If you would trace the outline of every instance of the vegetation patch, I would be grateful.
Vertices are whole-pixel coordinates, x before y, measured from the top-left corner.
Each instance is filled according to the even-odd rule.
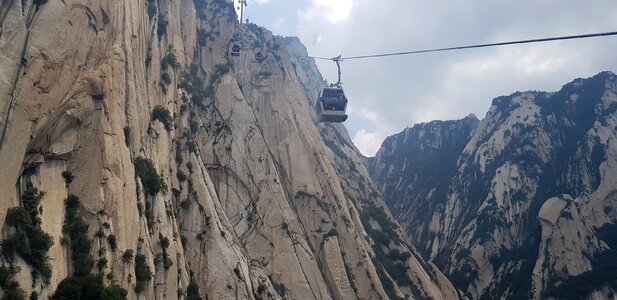
[[[338,233],[336,229],[333,228],[331,229],[324,235],[323,239],[325,240],[329,238],[330,237],[339,235],[338,234]]]
[[[274,281],[270,275],[268,275],[269,278],[272,283],[273,286],[277,293],[280,295],[282,299],[285,299],[286,290],[287,290],[285,285],[282,283],[281,283]]]
[[[163,93],[167,93],[167,87],[170,85],[172,81],[170,75],[166,72],[162,72],[161,74],[161,78],[160,85],[163,91]],[[168,130],[170,129],[166,127]]]
[[[403,244],[399,236],[396,232],[397,225],[391,221],[383,209],[370,201],[361,214],[361,220],[369,235],[375,242],[373,248],[375,255],[372,260],[378,272],[378,276],[388,295],[391,299],[401,299],[395,292],[393,279],[399,285],[413,288],[413,283],[408,274],[408,267],[405,262],[412,256],[408,251],[403,252],[399,249],[393,249],[388,251],[390,243],[392,242],[397,245]],[[374,221],[379,225],[380,229],[376,229],[372,227],[370,220]],[[424,296],[414,292],[415,297],[420,297]]]
[[[33,0],[33,6],[34,4],[37,8],[47,3],[49,1],[47,0]]]
[[[126,126],[123,129],[124,137],[126,146],[128,147],[130,145],[131,131],[130,127]]]
[[[179,181],[179,182],[183,182],[186,181],[187,177],[187,176],[182,170],[178,170],[176,176]]]
[[[202,300],[201,296],[200,298],[199,286],[198,286],[193,278],[192,277],[187,288],[187,292],[186,299],[189,300]]]
[[[180,207],[185,210],[190,208],[191,204],[191,203],[190,199],[186,199],[180,202]]]
[[[97,263],[97,267],[99,271],[100,272],[101,272],[106,268],[108,261],[105,257],[103,257],[99,259]]]
[[[135,275],[136,279],[135,292],[139,294],[144,291],[147,283],[152,277],[152,273],[150,268],[147,264],[145,255],[138,254],[135,258]]]
[[[28,182],[26,189],[21,196],[21,200],[23,207],[14,207],[8,209],[5,221],[7,225],[14,228],[15,232],[7,236],[2,243],[2,255],[11,263],[14,259],[14,255],[17,254],[24,259],[25,262],[33,268],[33,280],[36,280],[37,274],[40,274],[47,283],[50,279],[52,271],[49,262],[48,251],[53,244],[53,238],[41,229],[41,220],[39,214],[41,211],[40,202],[45,194]]]
[[[166,108],[161,105],[156,105],[158,106],[155,106],[152,112],[151,120],[153,121],[155,120],[159,120],[164,126],[167,130],[171,130],[173,126],[173,122],[170,111]],[[172,81],[169,78],[169,82],[168,84]],[[165,74],[167,73],[162,73]]]
[[[127,249],[123,254],[122,258],[125,263],[128,263],[132,261],[134,255],[134,251],[131,249]]]
[[[170,67],[174,69],[177,69],[180,65],[177,60],[177,58],[173,52],[170,52],[164,56],[161,61],[161,68],[162,70],[166,70],[169,66]]]
[[[615,271],[617,268],[617,250],[614,249],[617,247],[617,224],[607,224],[596,230],[598,238],[605,242],[611,249],[605,251],[595,255],[591,260],[592,269],[576,276],[569,276],[565,278],[558,278],[552,281],[542,295],[542,298],[571,299],[584,299],[595,290],[607,285],[614,287],[617,286],[617,274]]]
[[[119,286],[115,284],[106,287],[103,282],[103,274],[94,275],[89,273],[94,265],[94,260],[90,252],[92,248],[92,242],[88,237],[88,230],[89,226],[82,217],[78,215],[78,210],[81,204],[79,199],[76,195],[69,194],[65,201],[65,219],[63,227],[63,233],[68,236],[68,242],[70,245],[71,257],[73,264],[73,275],[62,280],[51,299],[110,299],[115,300],[126,299],[127,291]],[[108,260],[103,257],[97,262],[97,266],[100,272],[107,266]]]
[[[89,274],[94,264],[94,260],[90,252],[92,248],[92,242],[88,237],[88,231],[89,225],[85,223],[84,219],[77,214],[80,204],[80,200],[76,195],[69,194],[65,201],[65,208],[66,214],[63,229],[63,233],[69,237],[70,244],[71,256],[73,263],[73,272],[75,276],[84,276]]]
[[[389,299],[402,300],[404,300],[404,298],[400,297],[396,292],[394,285],[394,284],[387,276],[386,272],[380,267],[376,267],[377,274],[384,289],[384,290],[388,296]],[[373,259],[374,264],[377,266],[377,265]]]
[[[157,9],[156,0],[147,0],[147,12],[150,19],[152,19],[157,13]]]
[[[167,32],[168,20],[164,17],[160,15],[159,16],[157,23],[157,35],[159,40],[161,40],[162,36],[166,34]]]
[[[93,275],[91,274],[80,277],[69,277],[61,281],[52,297],[55,300],[64,300],[85,299],[92,300],[96,299],[115,300],[119,300],[126,299],[127,294],[128,294],[126,290],[115,284],[105,287],[102,274]]]
[[[66,184],[68,185],[73,181],[74,177],[74,175],[69,171],[63,171],[61,174],[64,179]]]
[[[167,251],[168,247],[169,247],[170,243],[168,238],[159,233],[159,241],[160,245],[163,250],[162,255],[157,255],[156,263],[160,260],[162,260],[163,264],[165,270],[168,270],[173,264],[173,262],[170,257]]]
[[[211,31],[207,31],[203,29],[198,29],[197,34],[197,44],[200,46],[205,47],[209,40],[210,41],[214,41],[215,39],[216,32]]]
[[[2,288],[3,294],[2,299],[25,299],[27,293],[22,289],[17,281],[15,281],[14,276],[20,271],[20,267],[11,265],[7,266],[2,265],[4,266],[0,266],[0,288]]]
[[[204,85],[205,80],[202,78],[206,76],[201,73],[199,65],[191,65],[189,72],[185,72],[179,86],[192,95],[193,101],[196,104],[200,106],[205,106],[205,100],[214,96],[215,91],[214,86],[222,77],[231,70],[227,64],[216,64],[214,70],[207,82],[209,84]]]
[[[151,195],[155,195],[161,191],[167,191],[168,187],[164,181],[157,172],[152,160],[141,157],[137,157],[134,162],[135,168],[137,175],[141,180],[143,185],[146,192]]]
[[[112,251],[115,252],[117,249],[117,240],[115,235],[114,234],[110,234],[107,238],[107,240]]]

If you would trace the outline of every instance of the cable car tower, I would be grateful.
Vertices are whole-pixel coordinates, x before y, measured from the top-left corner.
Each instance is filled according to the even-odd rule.
[[[328,86],[324,86],[316,103],[316,110],[319,122],[333,122],[338,123],[343,122],[349,117],[345,113],[348,100],[345,95],[342,87],[340,62],[342,62],[341,55],[330,59],[336,63],[338,71],[338,81],[335,83]]]
[[[238,40],[239,40],[238,27],[236,27],[236,31],[232,40],[232,44],[230,53],[231,55],[236,57],[240,56],[241,47]],[[240,10],[240,26],[242,26],[243,22],[242,17],[243,19],[243,13],[244,9],[247,5],[247,0],[239,0],[240,7],[236,8]]]
[[[239,0],[240,8],[239,6],[240,12],[240,24],[242,24],[244,22],[243,15],[244,8],[247,6],[247,0]]]

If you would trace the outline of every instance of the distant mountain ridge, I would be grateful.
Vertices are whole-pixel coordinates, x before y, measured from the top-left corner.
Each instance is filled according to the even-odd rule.
[[[417,125],[387,139],[370,164],[370,172],[395,216],[420,252],[439,266],[457,286],[473,299],[584,298],[602,299],[614,294],[615,277],[604,275],[606,262],[617,257],[613,254],[615,234],[613,224],[616,218],[617,182],[617,76],[610,72],[603,72],[590,78],[573,80],[557,92],[520,92],[494,99],[485,119],[480,121],[472,117],[454,121],[436,121]]]

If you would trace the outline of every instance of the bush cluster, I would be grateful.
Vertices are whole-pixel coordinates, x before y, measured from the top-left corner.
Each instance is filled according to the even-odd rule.
[[[131,134],[131,130],[129,126],[125,126],[124,128],[123,126],[123,131],[124,135],[125,143],[127,147],[130,145]]]
[[[141,180],[143,185],[146,192],[151,195],[155,195],[161,191],[167,191],[167,186],[164,181],[157,172],[152,160],[141,157],[137,157],[134,162],[135,168],[137,175]]]
[[[202,300],[202,298],[200,296],[199,287],[196,283],[192,277],[187,288],[187,292],[186,299],[189,300]]]
[[[112,251],[113,252],[115,252],[117,249],[117,240],[115,235],[114,234],[110,234],[107,238],[107,240]]]
[[[69,184],[73,181],[74,177],[74,175],[69,171],[63,171],[61,174],[64,179],[66,184],[68,185]]]
[[[146,284],[152,277],[152,273],[150,268],[147,263],[146,258],[144,255],[139,254],[135,256],[135,275],[136,279],[135,292],[139,294],[140,293],[145,290]]]
[[[160,15],[159,16],[157,24],[157,35],[159,40],[161,40],[162,37],[167,31],[168,22],[166,18]]]
[[[155,120],[159,120],[164,126],[167,130],[171,130],[173,126],[173,122],[170,111],[166,108],[161,105],[156,105],[158,106],[155,106],[152,112],[151,120],[153,121]],[[169,79],[169,82],[171,82],[171,79]]]
[[[406,260],[411,257],[411,253],[407,252],[402,252],[398,249],[394,249],[388,252],[384,250],[389,248],[390,242],[394,242],[397,246],[401,244],[400,238],[396,232],[396,224],[392,222],[383,209],[374,204],[369,202],[361,214],[361,220],[369,235],[375,242],[373,248],[376,255],[372,260],[376,267],[378,272],[378,276],[388,296],[394,299],[401,298],[396,295],[394,288],[394,284],[386,275],[386,273],[400,285],[406,286],[413,288],[413,284],[407,272]],[[371,226],[370,219],[378,223],[381,229],[375,229]]]
[[[0,287],[4,293],[2,299],[25,299],[26,295],[25,291],[21,288],[18,282],[14,280],[14,275],[21,271],[18,266],[12,266],[14,265],[6,266],[2,265],[0,268]]]
[[[203,85],[205,81],[202,77],[199,65],[192,65],[187,73],[185,73],[179,85],[182,88],[192,95],[193,102],[198,105],[203,106],[205,105],[205,100],[214,96],[215,91],[214,86],[222,77],[224,75],[230,71],[230,67],[226,64],[217,64],[214,71],[210,76],[207,87]]]
[[[78,209],[80,205],[80,200],[76,195],[69,194],[65,201],[65,206],[66,214],[63,229],[63,233],[69,237],[71,254],[71,257],[73,261],[74,273],[75,276],[84,276],[89,274],[94,264],[94,260],[90,252],[92,248],[92,242],[88,237],[88,231],[89,225],[85,222],[83,218],[78,215]]]
[[[73,275],[62,280],[51,298],[55,300],[82,299],[92,300],[97,299],[104,299],[117,300],[126,299],[127,291],[119,286],[115,284],[105,287],[102,274],[94,275],[89,273],[94,265],[94,259],[90,252],[92,248],[92,242],[88,237],[88,230],[89,226],[82,217],[78,215],[78,210],[81,204],[79,199],[76,195],[69,194],[65,200],[65,219],[63,227],[63,233],[68,236],[68,241],[70,244],[71,256],[73,264]],[[103,257],[97,263],[99,270],[103,270],[108,263],[107,259]],[[99,230],[98,237],[104,237],[102,230]],[[115,236],[111,234],[108,238],[112,236],[115,244]]]
[[[122,257],[124,262],[128,262],[127,263],[132,261],[134,254],[133,250],[131,249],[127,249],[123,254],[123,256]]]
[[[147,0],[147,12],[150,19],[154,17],[157,13],[157,8],[156,1],[154,0]]]
[[[52,297],[53,300],[72,300],[76,299],[93,300],[103,299],[108,300],[119,300],[126,299],[127,294],[128,294],[126,290],[115,284],[105,287],[102,275],[100,274],[94,275],[90,274],[82,277],[68,277],[61,281]]]
[[[162,260],[165,270],[168,270],[173,264],[173,262],[170,257],[167,251],[168,247],[169,247],[170,243],[168,238],[159,233],[159,241],[160,245],[163,250],[162,254],[157,255],[157,259],[155,260]]]
[[[37,8],[47,3],[49,1],[47,0],[33,0],[33,3]]]
[[[51,276],[52,271],[49,262],[48,251],[53,244],[53,238],[41,229],[41,221],[39,214],[41,210],[40,206],[40,202],[44,195],[44,193],[40,191],[31,184],[28,184],[21,197],[23,207],[17,207],[9,208],[7,212],[6,221],[7,225],[15,228],[15,233],[7,236],[2,243],[2,253],[7,260],[11,262],[13,261],[15,253],[22,257],[26,263],[30,265],[34,270],[33,275],[40,274],[47,281]]]
[[[162,58],[161,63],[161,68],[162,70],[166,70],[169,67],[173,67],[171,68],[176,69],[180,66],[174,53],[170,52]]]

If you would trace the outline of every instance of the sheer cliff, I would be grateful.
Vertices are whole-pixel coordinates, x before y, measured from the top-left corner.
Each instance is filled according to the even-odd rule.
[[[396,217],[425,258],[434,262],[448,274],[456,286],[473,299],[522,299],[537,298],[580,299],[605,299],[614,293],[615,276],[609,271],[615,263],[615,203],[617,110],[617,76],[608,71],[586,79],[578,79],[566,85],[558,92],[520,92],[494,99],[486,118],[479,122],[473,117],[455,121],[435,122],[417,125],[387,139],[371,163],[371,173]]]
[[[1,280],[3,295],[67,299],[117,296],[132,299],[382,299],[414,298],[457,299],[457,291],[436,267],[422,260],[402,233],[377,190],[342,125],[316,124],[312,108],[323,79],[298,39],[279,37],[253,24],[238,24],[231,1],[90,1],[0,0],[0,178],[0,221],[3,225]],[[240,56],[229,55],[232,43],[241,46]]]

